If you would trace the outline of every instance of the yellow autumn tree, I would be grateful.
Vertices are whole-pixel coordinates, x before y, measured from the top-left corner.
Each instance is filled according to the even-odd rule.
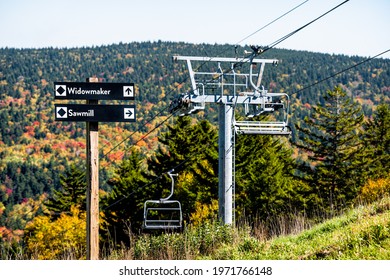
[[[199,202],[195,202],[195,212],[191,213],[190,220],[191,224],[195,226],[201,225],[203,223],[207,221],[217,220],[218,208],[218,200],[214,199],[211,204],[203,204]]]
[[[361,188],[360,193],[358,197],[359,200],[370,203],[383,197],[387,195],[390,195],[390,177],[386,178],[382,178],[371,180],[373,179],[369,179],[367,183]]]
[[[52,222],[48,216],[38,216],[26,226],[24,239],[27,252],[31,259],[47,260],[70,259],[81,259],[85,258],[86,252],[86,214],[75,207],[71,207],[71,214],[61,214],[60,218]]]

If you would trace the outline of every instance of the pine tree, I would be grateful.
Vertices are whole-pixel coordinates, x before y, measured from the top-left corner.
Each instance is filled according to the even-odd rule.
[[[306,117],[303,124],[297,124],[297,128],[301,133],[299,137],[300,141],[295,143],[296,146],[304,150],[308,155],[308,159],[304,164],[300,166],[300,177],[309,183],[311,187],[310,194],[312,203],[314,208],[333,209],[339,204],[340,206],[351,201],[355,196],[364,179],[365,172],[361,169],[364,159],[363,148],[363,144],[360,138],[361,128],[363,120],[363,114],[360,105],[352,100],[340,87],[335,87],[333,91],[328,91],[323,97],[325,103],[322,105],[312,106],[314,111],[310,117]]]
[[[149,185],[145,175],[144,159],[140,152],[132,150],[129,157],[122,162],[115,174],[107,183],[112,186],[112,190],[108,196],[102,199],[102,208],[104,216],[104,222],[102,226],[103,231],[102,234],[110,237],[111,240],[115,240],[118,244],[122,242],[128,243],[130,234],[129,229],[132,231],[139,231],[141,227],[143,219],[143,204],[150,194]]]
[[[53,217],[58,217],[62,213],[69,213],[72,206],[75,206],[84,212],[86,209],[86,183],[85,172],[81,170],[73,164],[68,172],[64,175],[60,175],[60,179],[61,189],[53,191],[53,195],[45,204],[50,211],[54,214]]]
[[[364,129],[363,140],[369,150],[368,155],[370,164],[367,169],[369,170],[371,177],[378,178],[384,178],[390,175],[389,171],[390,165],[390,105],[383,103],[377,107],[377,109],[372,119],[370,119],[363,125]]]
[[[213,199],[217,199],[218,187],[218,136],[216,131],[207,120],[198,121],[189,117],[181,117],[176,120],[175,125],[170,125],[167,132],[159,138],[160,146],[154,157],[148,160],[148,169],[156,176],[175,168],[175,172],[179,174],[175,186],[175,190],[173,198],[182,201],[183,217],[188,220],[190,214],[194,212],[196,202],[203,204],[211,204]],[[154,187],[155,192],[152,198],[157,199],[163,197],[169,191],[170,179],[165,175]]]
[[[298,190],[299,186],[293,175],[295,166],[295,162],[292,157],[292,150],[283,138],[268,136],[270,135],[238,135],[236,142],[236,193],[237,197],[236,201],[237,215],[244,214],[246,216],[259,217],[264,220],[281,213],[287,214],[294,210],[301,208],[303,203]]]
[[[144,204],[146,200],[156,200],[166,197],[171,187],[171,182],[166,173],[176,167],[173,173],[178,173],[179,177],[175,178],[175,186],[174,193],[171,199],[180,201],[182,205],[183,217],[188,220],[190,216],[195,210],[196,202],[211,204],[212,197],[216,198],[217,190],[217,181],[216,170],[218,170],[217,137],[216,133],[208,121],[196,122],[189,117],[177,118],[175,125],[170,125],[167,132],[163,133],[159,138],[160,145],[153,157],[145,160],[139,152],[133,151],[128,159],[124,160],[113,177],[107,183],[113,187],[111,193],[103,200],[102,207],[104,215],[103,233],[118,244],[122,242],[128,245],[129,239],[129,231],[138,232],[142,229]]]

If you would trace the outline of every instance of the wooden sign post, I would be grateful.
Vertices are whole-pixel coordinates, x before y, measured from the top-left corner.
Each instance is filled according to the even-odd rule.
[[[86,205],[87,209],[87,260],[99,260],[99,163],[98,140],[98,122],[86,122],[87,146],[87,201]],[[88,105],[98,104],[98,100],[86,100]],[[89,78],[86,82],[98,82],[98,78]]]
[[[100,83],[97,78],[88,78],[85,83],[75,82],[54,82],[55,95],[55,99],[72,99],[70,100],[79,99],[86,100],[86,104],[55,104],[55,121],[85,121],[87,138],[86,140],[87,148],[87,201],[86,205],[87,217],[87,260],[99,260],[99,162],[98,139],[98,122],[136,122],[136,114],[135,105],[99,105],[97,100],[134,100],[134,83]]]

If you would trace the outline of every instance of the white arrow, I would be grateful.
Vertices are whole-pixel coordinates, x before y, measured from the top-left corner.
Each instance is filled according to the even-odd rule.
[[[124,108],[124,119],[135,119],[135,117],[134,108]]]
[[[133,86],[123,86],[123,96],[126,97],[133,97],[134,95],[134,91]]]

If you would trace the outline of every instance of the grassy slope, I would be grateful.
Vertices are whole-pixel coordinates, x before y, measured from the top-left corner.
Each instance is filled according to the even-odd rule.
[[[278,237],[264,242],[259,241],[250,236],[237,241],[233,246],[225,244],[211,254],[206,258],[217,259],[281,259],[285,260],[294,259],[361,259],[365,260],[374,259],[390,260],[390,198],[388,197],[370,205],[358,207],[339,217],[334,218],[296,235]]]
[[[292,235],[285,235],[265,240],[260,234],[253,235],[257,231],[244,226],[233,229],[227,226],[222,226],[215,222],[205,223],[200,226],[187,226],[183,233],[176,233],[157,235],[150,235],[146,234],[131,236],[131,247],[111,250],[105,255],[105,259],[152,259],[159,260],[168,259],[243,260],[267,259],[274,260],[297,260],[328,259],[335,260],[339,259],[360,260],[390,260],[390,197],[386,197],[369,205],[360,206],[344,214],[312,227],[308,230],[301,231],[301,226],[296,224],[296,229],[290,227],[291,231],[300,233]],[[286,221],[294,226],[294,221]]]

